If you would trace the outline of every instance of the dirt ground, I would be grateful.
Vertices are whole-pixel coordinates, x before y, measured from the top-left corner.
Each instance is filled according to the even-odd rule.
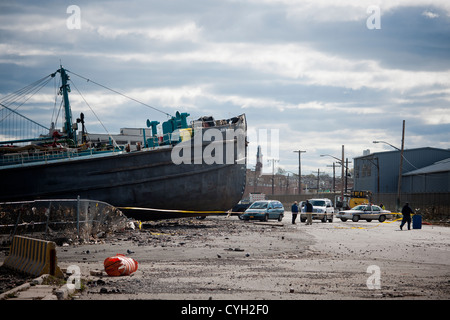
[[[420,229],[399,231],[399,222],[382,223],[376,222],[345,222],[335,219],[333,223],[315,221],[311,227],[301,223],[291,224],[291,215],[287,212],[283,222],[273,221],[266,223],[241,221],[236,217],[209,217],[204,220],[183,219],[146,223],[141,230],[129,231],[106,240],[105,244],[65,247],[58,251],[58,258],[62,267],[74,264],[80,267],[82,275],[88,275],[91,270],[103,270],[104,258],[120,253],[133,258],[139,263],[138,271],[129,277],[87,276],[87,287],[78,299],[230,299],[234,300],[319,299],[450,299],[450,228],[424,225]],[[379,274],[379,287],[374,279]]]
[[[144,223],[142,229],[128,230],[110,235],[91,244],[58,246],[57,252],[58,264],[62,269],[74,265],[79,266],[85,289],[76,295],[77,300],[236,300],[240,301],[263,300],[327,300],[331,299],[352,300],[448,300],[450,296],[450,227],[423,225],[421,229],[399,231],[399,221],[376,222],[343,222],[335,218],[333,223],[314,221],[312,227],[301,223],[291,224],[291,215],[287,211],[283,221],[255,222],[240,221],[236,216],[210,216],[203,220],[188,218]],[[131,257],[138,262],[138,270],[130,276],[108,277],[104,271],[103,260],[118,253]],[[0,262],[5,256],[0,253]]]

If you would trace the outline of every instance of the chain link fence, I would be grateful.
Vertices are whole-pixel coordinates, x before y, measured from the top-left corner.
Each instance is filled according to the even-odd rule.
[[[86,242],[105,237],[107,233],[113,233],[127,228],[129,221],[120,210],[106,203],[97,201],[81,199],[56,199],[54,200],[41,200],[17,202],[0,203],[0,238],[3,242],[10,242],[14,235],[21,235],[55,241],[59,245],[65,241],[75,241]]]

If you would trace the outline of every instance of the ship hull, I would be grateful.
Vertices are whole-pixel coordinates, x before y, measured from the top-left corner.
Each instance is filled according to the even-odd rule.
[[[174,164],[174,155],[179,156],[180,152],[174,153],[174,147],[170,147],[132,152],[114,153],[105,155],[61,160],[38,164],[30,164],[1,169],[0,202],[45,199],[68,199],[79,198],[103,201],[120,208],[128,215],[138,217],[142,220],[167,217],[200,215],[204,213],[224,212],[232,208],[242,197],[245,188],[246,174],[246,147],[238,142],[246,137],[244,127],[244,136],[227,141],[224,133],[224,141],[202,142],[200,150],[192,144],[184,147],[184,153],[190,148],[191,158],[184,157],[184,163]],[[207,158],[223,152],[223,161],[210,162]],[[236,126],[228,128],[236,131]],[[202,159],[198,160],[199,155]]]

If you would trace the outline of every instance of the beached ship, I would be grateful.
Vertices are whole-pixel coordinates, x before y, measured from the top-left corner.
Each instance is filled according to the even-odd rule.
[[[136,143],[131,149],[129,144],[120,147],[111,135],[107,141],[89,141],[84,130],[84,116],[80,115],[76,122],[72,121],[69,99],[69,71],[61,67],[51,77],[59,73],[62,81],[60,89],[63,98],[65,114],[64,126],[62,132],[51,128],[48,134],[34,139],[11,140],[0,142],[0,202],[5,202],[42,199],[68,199],[79,198],[103,201],[119,208],[126,214],[143,220],[222,213],[230,209],[241,200],[245,188],[246,174],[247,143],[246,138],[247,124],[244,114],[228,119],[216,120],[211,117],[203,117],[188,124],[187,113],[179,113],[162,123],[162,133],[157,130],[158,122],[146,120],[148,129],[142,130],[142,142]],[[77,122],[82,125],[81,135],[77,130]]]

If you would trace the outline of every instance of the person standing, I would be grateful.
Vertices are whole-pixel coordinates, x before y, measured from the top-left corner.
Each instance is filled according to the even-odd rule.
[[[413,210],[409,207],[409,203],[408,202],[403,206],[402,210],[402,214],[403,216],[402,221],[400,225],[400,229],[402,230],[402,228],[405,224],[406,222],[408,225],[408,230],[410,230],[411,220],[411,213],[413,213]]]
[[[295,220],[296,220],[297,215],[299,211],[297,201],[295,201],[291,208],[292,216],[292,224],[296,224]]]
[[[312,225],[312,217],[313,207],[309,200],[306,200],[305,208],[305,212],[307,217],[306,225]]]

